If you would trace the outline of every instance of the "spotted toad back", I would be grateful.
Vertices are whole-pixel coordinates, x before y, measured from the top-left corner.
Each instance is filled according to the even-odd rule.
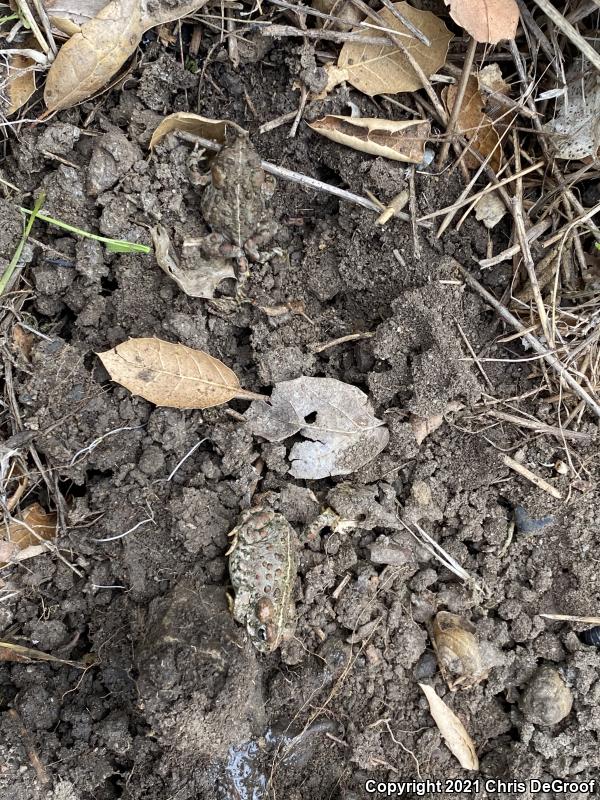
[[[229,534],[233,541],[229,551],[229,571],[235,594],[233,613],[236,621],[246,625],[247,631],[255,647],[261,652],[272,652],[281,644],[282,640],[292,635],[294,626],[294,610],[292,595],[297,573],[297,559],[298,539],[295,531],[282,515],[263,508],[253,508],[243,513],[238,524]]]

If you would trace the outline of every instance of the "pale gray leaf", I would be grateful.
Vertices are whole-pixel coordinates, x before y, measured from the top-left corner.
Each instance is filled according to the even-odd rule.
[[[298,478],[315,479],[352,473],[373,459],[387,445],[389,434],[382,422],[375,418],[368,397],[358,388],[334,379],[302,377],[278,384],[272,393],[270,405],[254,402],[245,415],[253,433],[274,442],[282,440],[298,432],[309,441],[295,443],[289,455],[291,463],[290,474]]]
[[[217,287],[223,280],[236,277],[232,260],[223,258],[203,259],[190,259],[182,266],[175,252],[165,228],[158,224],[151,232],[154,244],[156,261],[163,271],[189,296],[197,298],[212,299]]]

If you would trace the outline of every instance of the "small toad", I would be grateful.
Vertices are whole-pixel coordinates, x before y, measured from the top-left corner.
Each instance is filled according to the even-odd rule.
[[[230,579],[235,592],[233,611],[235,620],[245,625],[251,641],[260,652],[272,652],[285,640],[292,636],[295,625],[295,611],[292,595],[297,573],[297,558],[298,540],[296,532],[282,515],[262,507],[256,507],[243,512],[237,525],[228,535],[234,539],[228,552]]]
[[[269,212],[269,202],[275,187],[275,180],[266,174],[261,165],[261,159],[245,131],[236,127],[229,140],[212,160],[210,172],[210,182],[205,186],[201,201],[201,206],[204,219],[211,231],[207,236],[184,241],[184,248],[197,247],[209,262],[222,263],[223,259],[234,259],[238,266],[238,279],[243,279],[248,273],[249,261],[258,262],[267,261],[271,254],[262,251],[275,235],[277,226]]]

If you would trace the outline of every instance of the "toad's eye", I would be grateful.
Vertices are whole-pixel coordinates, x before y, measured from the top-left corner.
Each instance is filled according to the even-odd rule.
[[[268,637],[267,630],[266,626],[260,626],[257,630],[257,632],[258,638],[265,642],[266,642]]]

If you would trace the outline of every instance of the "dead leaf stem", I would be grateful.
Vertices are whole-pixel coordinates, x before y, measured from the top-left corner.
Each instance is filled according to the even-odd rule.
[[[382,3],[410,33],[427,47],[432,46],[429,38],[422,33],[405,15],[401,13],[394,3],[390,0],[382,0]]]
[[[278,38],[286,36],[293,37],[301,37],[316,40],[325,40],[335,42],[350,42],[359,44],[376,45],[381,45],[381,37],[358,35],[352,32],[338,31],[319,29],[301,29],[291,25],[272,24],[267,26],[261,26],[260,31],[262,36],[267,36],[271,38]]]
[[[559,29],[580,51],[592,64],[596,70],[600,71],[600,54],[588,42],[548,0],[533,0],[536,4]]]
[[[475,55],[477,44],[476,40],[471,36],[465,57],[463,66],[449,120],[446,129],[446,138],[441,147],[437,162],[438,169],[443,168],[452,142],[452,138],[456,130],[458,121],[462,106]]]

